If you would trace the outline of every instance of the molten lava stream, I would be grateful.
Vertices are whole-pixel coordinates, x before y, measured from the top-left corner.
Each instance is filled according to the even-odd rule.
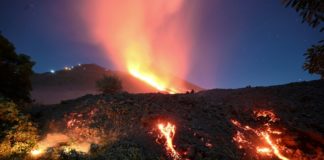
[[[172,124],[168,122],[167,125],[160,123],[157,126],[161,134],[159,137],[160,138],[164,137],[165,141],[165,145],[166,149],[171,156],[175,159],[181,159],[181,158],[180,154],[176,151],[173,144],[173,140],[175,133],[175,125]]]
[[[281,152],[285,150],[281,149],[286,147],[284,146],[279,146],[281,145],[274,143],[281,140],[278,138],[274,139],[269,136],[272,135],[280,135],[282,132],[275,130],[274,131],[271,127],[271,123],[273,123],[279,120],[276,116],[272,111],[266,111],[262,110],[260,111],[254,111],[254,116],[257,118],[263,117],[268,118],[268,122],[264,123],[262,127],[255,129],[247,125],[243,126],[241,123],[236,120],[231,120],[232,124],[239,128],[243,132],[237,131],[237,132],[233,139],[238,145],[240,149],[243,148],[255,148],[256,153],[265,156],[270,156],[274,155],[278,158],[282,160],[289,160],[289,158],[285,157]],[[256,144],[251,143],[255,139],[247,139],[245,135],[255,135],[252,137],[254,137],[260,140],[259,144],[264,144],[269,147],[261,147]]]
[[[179,92],[178,90],[168,87],[167,86],[166,82],[165,82],[160,78],[155,75],[156,74],[150,73],[142,72],[136,69],[131,68],[130,70],[129,68],[129,73],[140,80],[146,83],[155,88],[159,91],[164,92],[166,92],[170,94],[174,94]]]

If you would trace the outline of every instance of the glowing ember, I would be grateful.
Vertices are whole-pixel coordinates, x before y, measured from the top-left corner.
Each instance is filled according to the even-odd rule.
[[[261,110],[259,111],[254,111],[254,114],[256,118],[264,117],[265,118],[269,118],[269,122],[275,122],[279,120],[279,118],[277,118],[277,117],[272,111],[266,110]]]
[[[268,154],[272,152],[271,149],[267,148],[259,148],[258,146],[257,151],[259,153],[264,154]]]
[[[31,151],[32,156],[38,156],[43,152],[41,150],[35,149]]]
[[[161,123],[157,126],[161,134],[159,137],[160,138],[164,137],[165,139],[165,145],[166,149],[169,153],[174,159],[180,159],[180,155],[175,149],[173,144],[173,140],[175,133],[175,125],[172,124],[168,122],[167,125]]]
[[[239,148],[255,148],[256,153],[263,155],[271,156],[274,155],[280,159],[283,160],[288,160],[287,156],[286,158],[281,152],[287,147],[274,143],[280,141],[280,137],[273,140],[270,136],[271,134],[274,135],[279,135],[283,132],[277,130],[273,130],[271,127],[271,123],[275,122],[279,120],[273,112],[269,111],[264,111],[260,110],[262,111],[254,111],[254,114],[256,118],[265,117],[263,118],[268,118],[268,122],[264,124],[262,128],[255,129],[247,125],[242,127],[241,123],[235,120],[231,120],[232,124],[244,131],[244,132],[237,131],[236,135],[234,135],[233,140],[238,144]],[[253,137],[257,136],[258,140],[260,141],[256,143],[259,144],[270,146],[268,147],[261,147],[255,144],[253,144],[255,140],[256,139],[252,138],[247,139],[245,135],[251,135],[251,134],[256,136],[251,136]]]
[[[236,135],[233,137],[233,140],[237,142],[239,145],[240,143],[239,148],[243,148],[244,147],[240,144],[248,143],[248,142],[244,136],[241,132],[237,131]]]

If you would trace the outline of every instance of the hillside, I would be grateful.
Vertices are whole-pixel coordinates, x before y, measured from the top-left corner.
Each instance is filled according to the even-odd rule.
[[[44,104],[51,104],[58,103],[63,100],[71,99],[86,95],[87,94],[97,94],[97,90],[95,86],[95,82],[100,79],[101,79],[103,75],[117,75],[121,79],[124,91],[131,93],[153,93],[157,90],[143,82],[126,73],[109,70],[104,69],[104,68],[94,64],[82,64],[84,65],[76,66],[70,70],[61,70],[57,71],[53,74],[49,72],[40,74],[35,74],[32,78],[33,91],[32,92],[32,98],[36,100],[36,102]],[[201,90],[201,88],[189,82],[183,81],[185,88],[193,89],[197,91]]]
[[[108,95],[89,95],[73,100],[66,101],[56,105],[34,107],[29,111],[34,119],[39,125],[44,137],[52,133],[66,135],[77,143],[90,147],[90,152],[85,154],[77,153],[70,153],[64,156],[70,157],[97,159],[231,159],[323,159],[324,143],[324,81],[310,81],[277,86],[235,89],[215,89],[192,94],[178,94],[174,95],[156,94],[132,94],[124,93]],[[164,146],[165,140],[158,131],[158,123],[167,124],[167,121],[175,125],[175,130],[173,142],[176,154]],[[267,136],[271,140],[272,146],[267,140]]]

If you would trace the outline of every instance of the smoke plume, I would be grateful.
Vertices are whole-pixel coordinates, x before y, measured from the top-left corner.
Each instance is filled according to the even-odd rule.
[[[189,6],[189,1],[181,0],[97,0],[93,1],[82,1],[80,10],[89,34],[89,39],[93,42],[100,45],[105,51],[116,67],[120,70],[129,72],[134,76],[144,81],[161,90],[166,89],[176,90],[183,89],[179,86],[172,86],[178,82],[170,75],[175,75],[181,78],[186,78],[188,71],[190,54],[192,21],[190,17],[192,11]]]

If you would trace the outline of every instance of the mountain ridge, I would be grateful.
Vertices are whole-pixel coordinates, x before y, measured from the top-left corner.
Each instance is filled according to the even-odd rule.
[[[37,73],[32,76],[32,87],[33,85],[32,97],[37,103],[48,104],[53,104],[58,103],[63,100],[72,99],[88,94],[96,94],[100,93],[96,90],[95,82],[103,77],[103,75],[108,75],[106,76],[114,75],[118,76],[122,82],[123,87],[124,91],[131,93],[152,93],[157,92],[157,90],[144,82],[138,79],[127,73],[122,72],[118,71],[108,70],[96,64],[83,64],[76,66],[57,71],[54,73],[49,72],[41,73]],[[181,80],[188,90],[192,89],[196,91],[202,90],[202,88],[185,80]]]

